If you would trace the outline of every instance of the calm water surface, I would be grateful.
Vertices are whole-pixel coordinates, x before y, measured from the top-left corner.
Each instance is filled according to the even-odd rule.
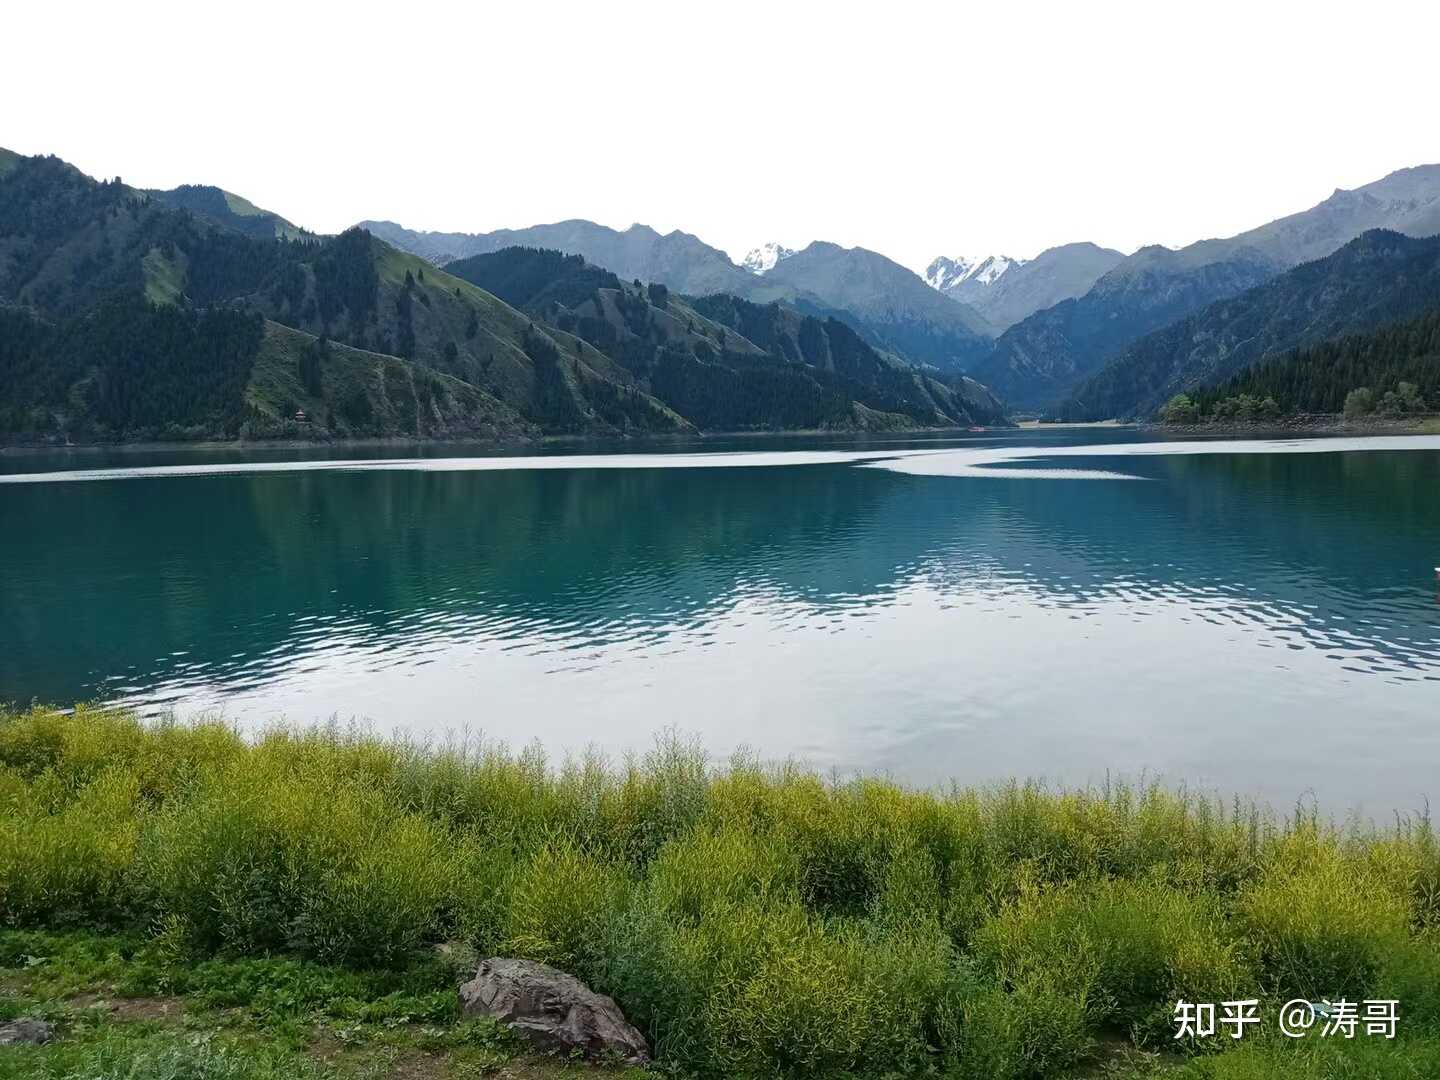
[[[349,718],[424,736],[467,730],[518,744],[537,739],[558,754],[593,744],[613,754],[648,747],[657,730],[678,725],[721,757],[743,743],[772,759],[792,755],[824,768],[886,772],[917,784],[1027,776],[1080,785],[1117,773],[1258,796],[1282,808],[1310,792],[1328,809],[1384,816],[1440,794],[1440,638],[1440,437],[1162,445],[1115,430],[1030,432],[958,439],[734,441],[646,452],[473,456],[450,447],[401,458],[395,452],[0,455],[0,701],[118,700],[152,711],[218,709],[243,726]]]

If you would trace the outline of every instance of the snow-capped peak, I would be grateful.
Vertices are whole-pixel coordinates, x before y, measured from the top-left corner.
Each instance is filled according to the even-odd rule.
[[[1027,260],[1013,259],[1004,255],[975,258],[965,256],[949,257],[939,256],[927,268],[924,279],[934,288],[943,292],[951,290],[966,282],[986,286],[991,285],[1009,270],[1023,265]]]
[[[772,242],[751,250],[740,263],[743,268],[757,275],[762,275],[772,269],[778,262],[795,254],[795,250]]]

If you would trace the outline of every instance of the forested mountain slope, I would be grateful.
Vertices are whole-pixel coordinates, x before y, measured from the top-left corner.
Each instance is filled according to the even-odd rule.
[[[1063,409],[1064,416],[1091,418],[1150,416],[1176,392],[1217,383],[1258,361],[1295,348],[1410,317],[1440,303],[1440,236],[1418,239],[1378,229],[1361,236],[1327,257],[1300,265],[1240,295],[1216,303],[1134,343],[1122,355],[1081,386]]]
[[[1353,393],[1368,391],[1369,403],[1361,399],[1362,410],[1385,411],[1385,402],[1393,396],[1402,407],[1414,406],[1420,410],[1440,411],[1440,301],[1420,317],[1294,350],[1251,366],[1223,383],[1191,393],[1197,416],[1212,415],[1221,402],[1273,400],[1280,413],[1341,413]],[[1414,392],[1405,396],[1401,384],[1409,384]]]
[[[1176,250],[1155,246],[1143,248],[1120,262],[1082,296],[1032,314],[1000,335],[993,354],[971,372],[1018,408],[1042,412],[1069,398],[1085,380],[1139,339],[1217,301],[1233,297],[1302,262],[1327,256],[1366,231],[1381,228],[1420,238],[1440,232],[1440,164],[1401,170],[1352,191],[1339,191],[1315,206],[1229,238],[1204,240]]]
[[[626,285],[616,275],[558,251],[516,248],[447,264],[447,269],[511,300],[547,324],[577,336],[614,358],[649,391],[704,428],[833,427],[885,428],[1003,422],[1003,407],[980,388],[955,389],[871,348],[854,330],[837,320],[815,318],[778,305],[757,305],[733,296],[682,298],[661,285]]]
[[[522,294],[520,280],[493,282],[514,303],[355,228],[337,237],[317,238],[216,189],[187,188],[178,196],[94,181],[56,158],[0,157],[0,310],[6,333],[0,352],[0,435],[41,440],[297,436],[401,436],[667,433],[726,427],[886,428],[1002,419],[978,393],[973,411],[936,391],[937,409],[769,352],[693,309],[661,287],[626,286],[609,274],[562,261],[540,271],[533,291]]]
[[[416,232],[390,222],[364,222],[361,226],[399,247],[440,264],[521,245],[576,254],[628,281],[663,284],[674,291],[693,296],[728,294],[759,303],[782,301],[814,314],[834,316],[850,324],[873,344],[917,363],[948,371],[962,371],[990,352],[993,329],[981,315],[963,304],[940,295],[913,272],[874,251],[817,242],[777,263],[761,276],[733,263],[725,253],[680,230],[663,235],[641,224],[619,231],[581,219],[520,229],[478,234]]]
[[[214,186],[204,185],[183,185],[171,190],[151,190],[146,193],[153,199],[170,208],[187,210],[217,226],[258,238],[300,238],[305,232],[273,212],[261,209],[242,197]]]
[[[577,353],[567,335],[558,338],[494,297],[355,230],[335,238],[261,239],[225,226],[222,217],[175,209],[117,182],[97,183],[57,159],[23,158],[0,182],[0,296],[44,324],[75,346],[47,352],[56,362],[11,357],[28,375],[12,380],[6,404],[14,433],[37,436],[149,438],[161,429],[228,436],[248,433],[269,420],[249,415],[233,394],[195,414],[137,417],[73,407],[70,398],[110,370],[167,382],[148,395],[155,402],[189,402],[193,373],[171,352],[179,348],[174,313],[145,314],[145,304],[178,310],[204,334],[243,311],[360,349],[416,362],[465,380],[484,396],[456,399],[476,403],[499,400],[510,412],[475,416],[478,427],[563,432],[679,431],[692,425],[634,388],[615,365],[594,350]],[[393,430],[378,421],[368,424],[368,434],[403,434],[431,429],[423,420]],[[253,365],[261,336],[249,354],[230,358],[233,369]],[[318,415],[341,417],[341,402],[330,400]],[[126,312],[122,331],[114,330],[111,304]],[[338,425],[331,434],[355,434],[358,424]],[[87,357],[110,357],[80,369]],[[38,363],[47,365],[48,378],[38,379]]]
[[[1041,412],[1068,395],[1110,357],[1141,336],[1162,327],[1219,298],[1237,294],[1270,278],[1280,267],[1253,251],[1219,262],[1186,267],[1174,251],[1155,249],[1140,252],[1103,277],[1085,294],[1034,314],[1007,330],[997,341],[993,353],[973,369],[974,375],[1017,408]]]

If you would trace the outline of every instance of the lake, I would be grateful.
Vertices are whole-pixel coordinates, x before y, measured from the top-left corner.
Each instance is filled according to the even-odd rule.
[[[521,744],[537,739],[556,756],[593,745],[614,756],[648,747],[669,726],[698,737],[718,759],[745,745],[764,757],[930,784],[1030,777],[1081,785],[1120,775],[1262,798],[1284,812],[1299,798],[1383,819],[1437,796],[1440,755],[1440,437],[1159,443],[1127,430],[1055,430],[950,437],[745,439],[617,452],[606,446],[488,456],[464,449],[0,454],[0,701],[124,701],[148,713],[218,711],[242,727],[336,719],[427,738],[466,733]]]

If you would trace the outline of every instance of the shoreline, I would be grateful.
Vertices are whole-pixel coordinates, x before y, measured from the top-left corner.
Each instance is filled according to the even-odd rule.
[[[975,431],[965,427],[920,427],[889,430],[803,429],[751,430],[632,435],[591,435],[557,434],[509,439],[384,437],[320,439],[231,440],[217,439],[170,441],[158,440],[70,443],[0,443],[0,457],[10,454],[21,455],[69,452],[233,451],[238,452],[405,447],[431,447],[458,446],[491,448],[503,451],[541,447],[595,444],[667,444],[726,439],[810,438],[824,436],[853,439],[1003,433],[1020,430],[1023,425],[991,426]],[[1105,422],[1104,426],[1129,426]]]
[[[1133,422],[1116,419],[1111,419],[1099,421],[1065,421],[1049,422],[1036,419],[1029,419],[1016,422],[1016,427],[1021,430],[1091,429],[1112,429],[1131,428],[1141,426]]]
[[[1139,430],[1170,435],[1197,435],[1262,437],[1268,435],[1282,436],[1299,434],[1334,435],[1440,434],[1440,413],[1405,417],[1367,417],[1359,419],[1347,419],[1340,414],[1299,414],[1269,421],[1236,421],[1189,424],[1147,423],[1137,425]]]

